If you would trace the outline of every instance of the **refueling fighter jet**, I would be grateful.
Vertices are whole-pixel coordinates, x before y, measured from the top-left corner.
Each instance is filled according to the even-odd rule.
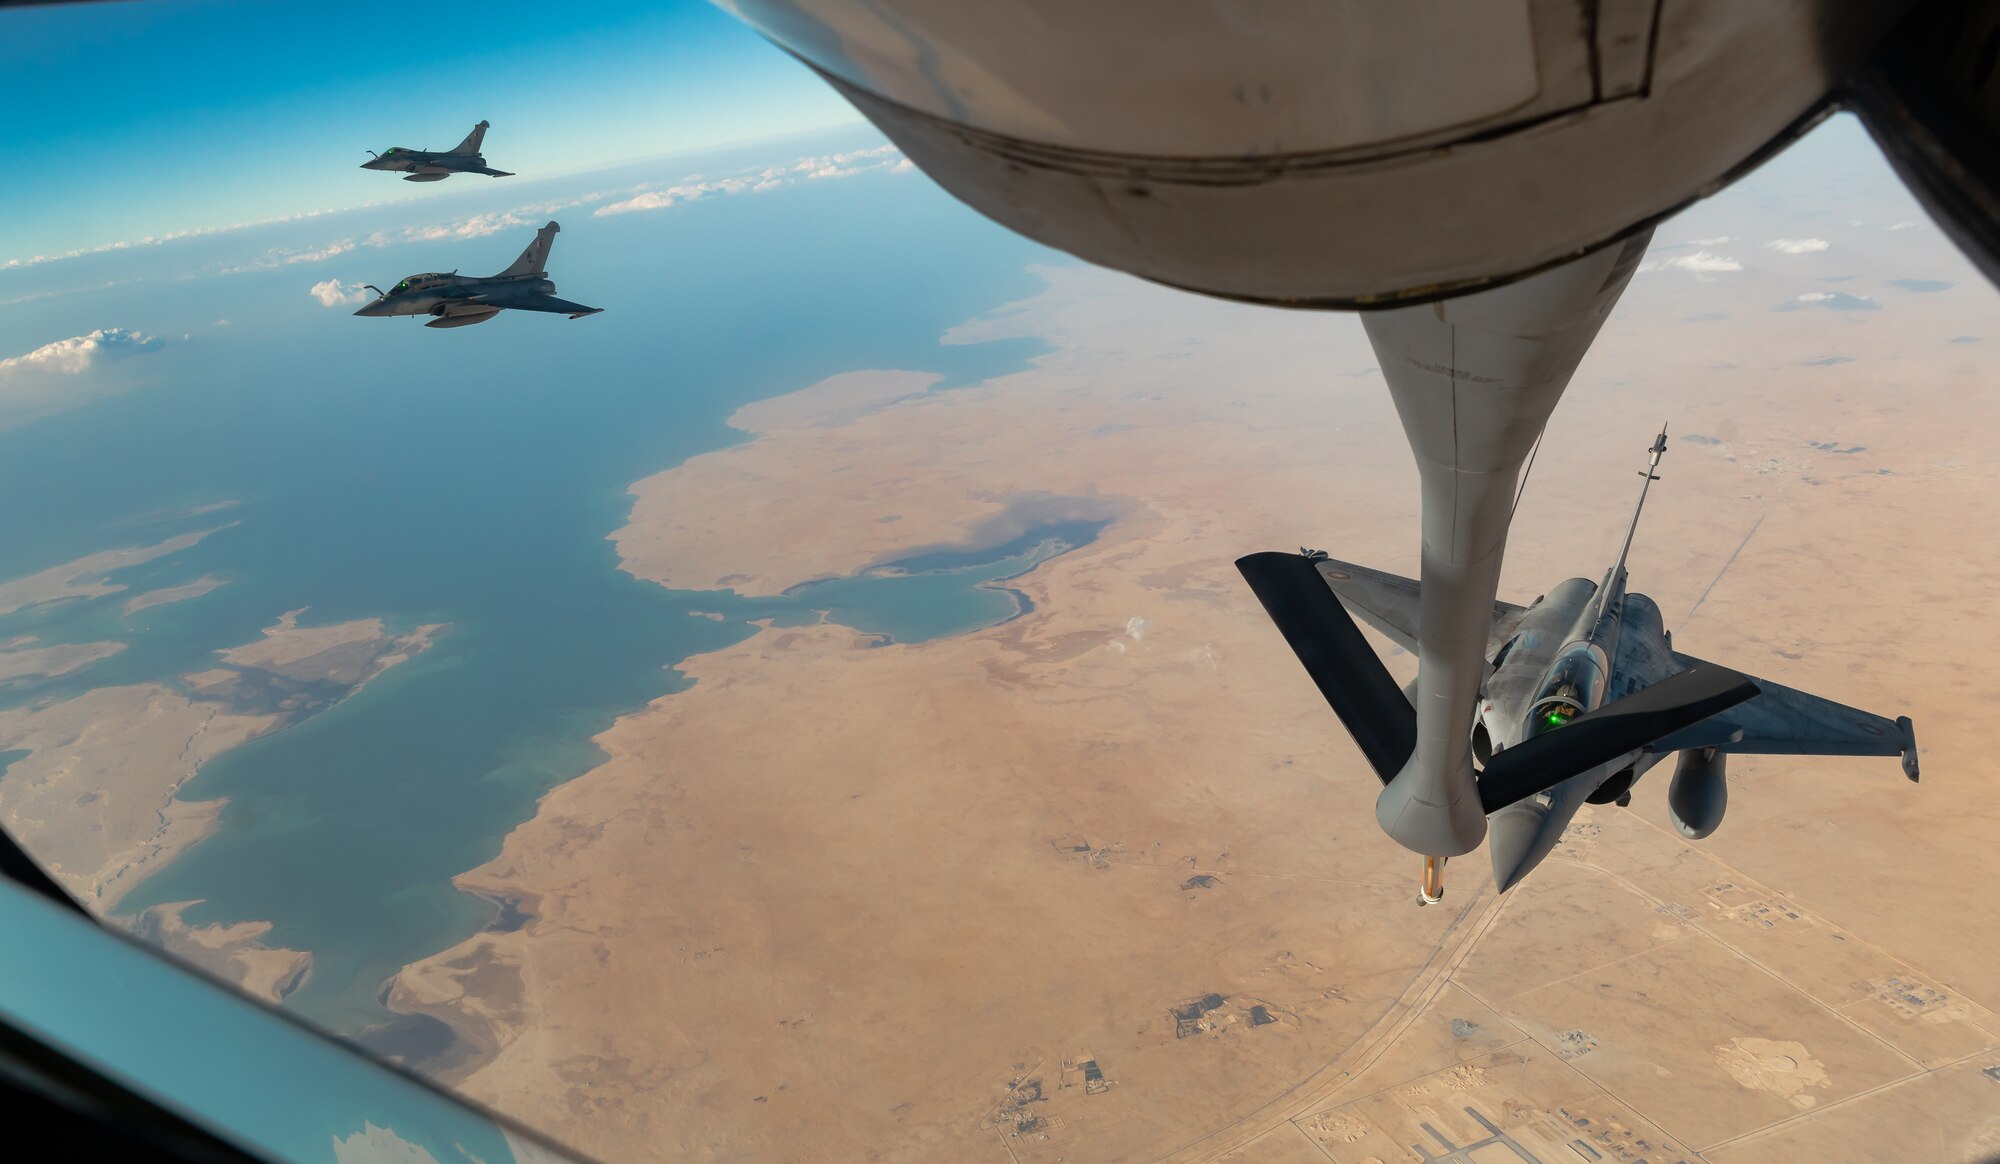
[[[448,151],[415,150],[393,146],[380,155],[368,150],[374,158],[359,168],[404,173],[404,180],[414,182],[438,182],[455,173],[477,173],[495,177],[514,175],[488,167],[481,153],[481,145],[489,123],[482,119],[457,146]]]
[[[508,268],[491,277],[462,276],[456,272],[419,274],[408,277],[386,292],[371,285],[363,285],[377,292],[379,298],[356,311],[357,316],[377,317],[427,314],[435,317],[425,326],[443,328],[466,326],[486,321],[504,309],[564,313],[575,319],[603,311],[558,298],[545,266],[559,224],[551,221],[538,231],[534,240]]]
[[[1729,753],[1850,756],[1901,755],[1904,774],[1914,783],[1920,773],[1911,719],[1888,719],[1763,680],[1751,680],[1676,650],[1656,602],[1627,588],[1626,564],[1646,497],[1667,444],[1664,427],[1651,449],[1638,504],[1617,559],[1600,582],[1574,576],[1526,606],[1495,602],[1485,633],[1484,672],[1469,733],[1470,751],[1482,768],[1476,787],[1488,830],[1495,885],[1502,892],[1516,885],[1551,852],[1583,803],[1628,805],[1633,782],[1671,754],[1680,754],[1668,795],[1669,813],[1682,837],[1702,840],[1720,824],[1727,801],[1725,765]],[[1415,685],[1401,693],[1347,616],[1350,611],[1407,650],[1417,651],[1421,588],[1419,582],[1306,552],[1251,554],[1237,564],[1387,785],[1401,771],[1416,734]],[[1440,901],[1445,858],[1426,854],[1420,901]]]

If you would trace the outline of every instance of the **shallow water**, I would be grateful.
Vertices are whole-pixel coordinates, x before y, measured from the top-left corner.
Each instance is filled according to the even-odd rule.
[[[138,887],[121,908],[198,898],[190,922],[272,920],[271,944],[312,951],[314,970],[287,1003],[331,1027],[354,1032],[386,1018],[374,996],[388,974],[495,921],[496,906],[453,889],[449,878],[490,858],[543,792],[601,759],[590,739],[621,714],[684,685],[672,664],[752,634],[748,619],[833,620],[903,643],[956,634],[1014,617],[1025,599],[999,583],[1094,535],[1103,523],[1044,522],[1001,545],[924,554],[766,599],[667,590],[620,573],[607,535],[624,521],[631,481],[745,437],[723,422],[740,405],[863,367],[939,371],[948,389],[1018,368],[1043,349],[1032,341],[940,346],[946,328],[1036,290],[1023,265],[1053,257],[980,221],[913,175],[884,175],[569,224],[550,266],[565,292],[611,309],[586,321],[511,317],[446,333],[319,309],[287,271],[220,277],[108,301],[117,325],[164,331],[176,316],[229,315],[232,324],[144,358],[150,386],[0,435],[0,496],[37,498],[0,513],[0,577],[19,576],[90,552],[228,524],[197,545],[115,575],[126,593],[35,608],[0,619],[0,638],[129,642],[127,651],[59,679],[0,688],[0,705],[173,676],[211,665],[213,650],[252,640],[283,611],[309,606],[304,623],[382,616],[395,628],[449,622],[435,646],[324,713],[219,757],[186,786],[185,798],[229,797],[218,832]],[[210,574],[229,580],[207,596],[123,614],[126,598]],[[415,244],[366,259],[375,267],[450,268],[436,244]],[[191,517],[173,511],[225,501],[242,504]],[[512,252],[512,239],[453,246]]]

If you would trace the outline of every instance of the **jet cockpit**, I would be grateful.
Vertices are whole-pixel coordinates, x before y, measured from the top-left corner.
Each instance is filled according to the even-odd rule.
[[[1529,717],[1529,735],[1534,736],[1565,725],[1577,716],[1601,706],[1604,694],[1606,666],[1600,650],[1592,643],[1579,643],[1566,650],[1551,665]]]

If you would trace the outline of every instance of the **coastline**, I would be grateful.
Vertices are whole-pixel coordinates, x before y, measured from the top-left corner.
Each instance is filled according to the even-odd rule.
[[[278,1002],[309,973],[309,954],[264,946],[268,921],[196,926],[181,916],[193,902],[163,903],[123,917],[119,907],[134,889],[215,832],[227,799],[183,800],[179,794],[209,761],[225,752],[298,723],[352,696],[383,673],[427,650],[447,627],[428,623],[397,634],[376,618],[302,627],[298,610],[285,613],[256,640],[215,652],[216,665],[169,680],[89,689],[68,699],[0,711],[0,746],[23,753],[8,766],[0,802],[9,830],[53,877],[93,911],[269,1001]],[[91,577],[106,559],[123,561],[136,551],[113,551],[88,557],[89,569],[57,568],[64,578]],[[98,585],[93,594],[115,593],[121,587]]]
[[[776,628],[677,665],[694,684],[621,719],[597,738],[606,762],[548,793],[492,860],[454,881],[488,899],[534,895],[534,915],[520,931],[485,933],[404,969],[391,989],[390,1007],[452,1025],[469,1054],[440,1077],[591,1152],[618,1155],[641,1141],[738,1157],[799,1151],[781,1128],[816,1111],[818,1149],[840,1155],[904,1136],[959,1152],[958,1128],[978,1128],[1008,1067],[1072,1056],[1078,1040],[1058,1031],[1101,1024],[1100,993],[1115,992],[1120,1016],[1224,984],[1355,1035],[1374,1017],[1337,996],[1336,956],[1305,897],[1241,913],[1183,885],[1188,861],[1227,871],[1261,853],[1241,830],[1288,796],[1320,800],[1349,759],[1316,747],[1314,773],[1271,754],[1318,713],[1300,690],[1212,692],[1217,661],[1270,645],[1228,576],[1234,540],[1288,527],[1283,498],[1210,497],[1198,463],[1164,463],[1136,417],[1173,418],[1177,446],[1193,451],[1248,424],[1225,400],[1133,391],[1121,357],[1079,338],[1101,326],[1144,325],[1149,339],[1232,309],[1151,290],[1107,296],[1115,276],[1052,268],[1047,291],[955,334],[1046,337],[1054,346],[1028,370],[944,393],[911,392],[916,374],[855,373],[733,416],[755,438],[634,483],[632,520],[614,535],[624,570],[671,587],[774,594],[921,555],[990,549],[1070,503],[1108,522],[1096,540],[1005,580],[1020,609],[996,626],[923,643],[882,645],[838,622]],[[1285,435],[1289,408],[1332,409],[1298,385],[1327,353],[1318,336],[1253,316],[1242,334],[1292,386],[1254,424],[1299,467],[1314,461],[1309,441]],[[1376,966],[1416,965],[1430,920],[1342,926],[1344,941]],[[1242,742],[1190,729],[1217,699],[1248,724],[1262,787],[1240,796],[1214,783]],[[1133,1071],[1162,1053],[1154,1023],[1142,1037],[1101,1029],[1082,1042]],[[1308,863],[1385,905],[1401,896],[1352,851]],[[1253,1079],[1304,1061],[1305,1044],[1260,1067],[1256,1047],[1229,1042],[1222,1054]],[[1042,980],[1019,1004],[1042,1017],[1027,1028],[985,1003],[1023,975]],[[1214,946],[1174,940],[1193,912],[1239,950],[1218,973]],[[1077,832],[1119,855],[1110,867],[1070,859],[1050,840]],[[1142,808],[1128,792],[1149,783],[1174,808]],[[1080,994],[1047,977],[1067,965],[1091,980]],[[1093,933],[1095,949],[1065,950],[1067,933]],[[559,1065],[587,1054],[593,1083]],[[892,1010],[868,984],[900,983]],[[1109,307],[1130,321],[1077,318]],[[1190,388],[1213,372],[1182,367]],[[922,1045],[898,1067],[895,1046]]]
[[[1027,496],[1089,497],[1121,508],[1099,539],[1013,580],[1033,610],[994,627],[922,643],[879,646],[837,622],[778,628],[678,664],[693,685],[623,717],[596,738],[606,761],[547,794],[491,860],[454,880],[481,897],[535,899],[522,929],[484,932],[397,974],[390,1006],[452,1027],[462,1054],[440,1076],[591,1154],[927,1159],[1055,1150],[1072,1158],[1149,1158],[1195,1147],[1172,1129],[1261,1129],[1260,1105],[1310,1081],[1318,1104],[1349,1093],[1321,1070],[1370,1031],[1395,1042],[1384,1071],[1457,1070],[1443,1085],[1533,1077],[1504,1103],[1553,1103],[1540,1065],[1451,1066],[1495,1043],[1459,1033],[1462,1012],[1528,1046],[1540,1030],[1503,991],[1474,1013],[1461,986],[1427,987],[1452,918],[1411,908],[1408,856],[1373,831],[1370,777],[1229,565],[1242,552],[1309,542],[1389,570],[1414,572],[1415,475],[1360,333],[1212,304],[1088,271],[1055,270],[1044,294],[966,327],[965,334],[1041,334],[1053,347],[1030,370],[938,395],[882,372],[738,419],[755,438],[634,483],[632,520],[614,536],[625,570],[676,587],[774,593],[936,549],[994,543],[987,523]],[[1868,643],[1894,639],[1908,621],[1856,603],[1853,586],[1887,585],[1895,566],[1868,556],[1869,536],[1828,537],[1831,516],[1809,491],[1862,498],[1883,528],[1916,520],[1922,465],[1763,457],[1827,435],[1797,428],[1828,389],[1818,370],[1760,368],[1757,410],[1731,389],[1686,405],[1694,431],[1720,431],[1649,520],[1648,592],[1681,611],[1727,570],[1734,589],[1700,607],[1688,645],[1839,699],[1869,701]],[[1708,873],[1710,858],[1632,812],[1606,815],[1604,828],[1645,831],[1619,849],[1572,848],[1673,900],[1691,876],[1805,885],[1821,877],[1810,836],[1784,828],[1802,775],[1775,761],[1740,766],[1760,793],[1712,846],[1743,871]],[[1623,447],[1573,440],[1551,446],[1528,497],[1502,589],[1522,596],[1596,562],[1626,499],[1570,485],[1624,477]],[[1511,935],[1559,932],[1593,902],[1616,914],[1617,942],[1699,951],[1705,942],[1584,866],[1511,895],[1492,949],[1458,947],[1472,978],[1534,984]],[[1858,782],[1815,786],[1836,826],[1891,842],[1896,820],[1939,822]],[[2000,1004],[1978,942],[1905,939],[1943,981]],[[1617,433],[1655,387],[1643,378],[1566,403],[1564,424]],[[1607,332],[1608,357],[1677,378],[1675,333],[1640,341]],[[1858,935],[1895,930],[1905,907],[1846,885],[1843,925]],[[1844,444],[1901,448],[1917,435],[1915,419],[1877,414]],[[1635,1127],[1645,1119],[1579,1074],[1573,1109]],[[1713,525],[1748,526],[1768,512],[1757,561],[1730,564]],[[1742,1086],[1705,1066],[1705,1046],[1672,1047],[1689,1086]],[[1879,1057],[1822,1022],[1812,1046],[1877,1068]],[[1966,737],[1928,734],[1926,757],[1968,755]],[[1426,1020],[1378,1027],[1416,990]],[[1804,1021],[1821,1004],[1785,996],[1771,1010]],[[1915,630],[1939,652],[1960,641],[1929,620]],[[1178,1009],[1221,1002],[1180,1038]],[[1838,631],[1808,632],[1820,607],[1842,610]],[[1083,1062],[1100,1069],[1109,1092],[1086,1088]],[[1743,445],[1733,427],[1755,423],[1768,437]],[[1913,690],[1915,665],[1882,665]],[[1702,1101],[1743,1121],[1726,1093]],[[1338,1132],[1332,1117],[1285,1134]],[[1481,900],[1476,868],[1456,892]],[[1787,1038],[1750,1024],[1732,1036]]]

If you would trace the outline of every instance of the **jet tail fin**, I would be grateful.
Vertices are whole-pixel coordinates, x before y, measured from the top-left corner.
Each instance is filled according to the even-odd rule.
[[[494,277],[499,278],[522,276],[546,276],[547,261],[554,237],[560,230],[559,223],[551,221],[538,231],[534,240],[510,266]]]
[[[487,121],[481,119],[472,130],[451,152],[457,154],[469,154],[476,155],[480,154],[484,135],[489,126]]]

